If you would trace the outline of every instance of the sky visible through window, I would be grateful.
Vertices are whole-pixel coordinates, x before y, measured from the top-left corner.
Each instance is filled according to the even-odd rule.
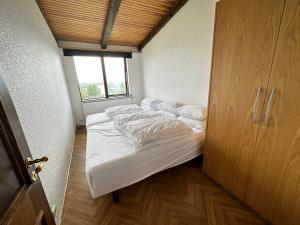
[[[109,57],[104,57],[105,68],[106,70],[106,74],[109,92],[110,96],[112,94],[121,94],[126,93],[125,80],[125,75],[124,60],[123,58]]]
[[[74,56],[74,61],[82,99],[89,99],[103,97],[105,96],[105,92],[103,76],[103,70],[100,57]],[[104,57],[104,60],[106,75],[108,90],[108,95],[126,94],[125,68],[124,62],[124,58],[110,57]]]
[[[80,83],[97,83],[101,82],[103,83],[102,71],[101,60],[99,57],[91,57],[79,56],[75,56],[74,59],[79,84]]]

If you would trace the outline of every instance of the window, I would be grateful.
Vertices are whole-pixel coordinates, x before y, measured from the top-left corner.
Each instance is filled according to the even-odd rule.
[[[74,61],[80,90],[81,100],[87,100],[103,98],[108,98],[112,96],[120,95],[124,95],[128,94],[127,79],[127,73],[126,62],[125,58],[119,57],[101,57],[79,56],[74,56]]]
[[[126,73],[125,69],[124,60],[123,58],[109,57],[104,57],[104,63],[108,88],[108,94],[111,95],[117,95],[126,93],[126,78],[125,73]]]
[[[101,64],[101,59],[98,57],[88,57],[80,56],[78,57],[74,57],[75,66],[80,89],[80,92],[82,100],[90,99],[94,99],[104,97],[106,96],[105,91],[104,83],[102,73],[103,75],[103,72]]]

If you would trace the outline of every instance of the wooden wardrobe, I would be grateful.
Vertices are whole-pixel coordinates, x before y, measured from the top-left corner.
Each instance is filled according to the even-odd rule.
[[[300,219],[300,0],[222,0],[217,3],[211,78],[208,113],[207,136],[204,155],[204,171],[216,181],[275,225],[300,225]]]

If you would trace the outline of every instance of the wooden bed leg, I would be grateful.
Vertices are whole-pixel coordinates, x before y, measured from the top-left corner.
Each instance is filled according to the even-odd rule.
[[[117,204],[120,200],[119,195],[119,191],[116,191],[112,192],[112,198],[113,202]]]

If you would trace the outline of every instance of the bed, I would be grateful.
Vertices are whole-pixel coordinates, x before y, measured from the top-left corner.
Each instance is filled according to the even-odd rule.
[[[92,126],[95,125],[111,121],[113,120],[104,112],[102,113],[93,114],[88,116],[87,115],[86,123],[86,127],[87,129]]]
[[[87,135],[86,158],[86,173],[88,182],[92,197],[95,198],[107,194],[135,183],[158,172],[181,164],[194,158],[201,154],[201,149],[205,136],[205,132],[199,130],[193,129],[190,135],[176,141],[172,140],[161,140],[154,142],[149,146],[150,150],[136,151],[132,145],[128,141],[125,135],[115,127],[111,119],[104,114],[100,113],[87,118]]]

